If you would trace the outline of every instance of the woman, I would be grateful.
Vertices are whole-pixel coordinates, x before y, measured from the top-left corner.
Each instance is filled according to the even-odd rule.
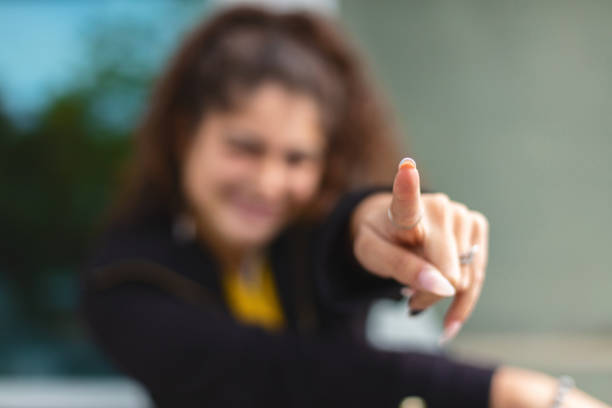
[[[411,297],[410,310],[422,311],[444,297],[455,296],[445,320],[444,342],[455,336],[473,308],[482,286],[487,256],[487,223],[485,217],[440,194],[421,194],[418,170],[412,159],[402,160],[398,170],[392,134],[387,118],[356,57],[333,27],[318,17],[302,13],[279,14],[245,7],[225,11],[192,32],[161,79],[139,132],[132,176],[112,224],[91,261],[84,280],[83,311],[98,343],[122,370],[142,383],[161,407],[297,406],[397,406],[404,396],[420,395],[430,407],[550,407],[557,391],[557,380],[541,374],[505,367],[487,368],[456,362],[439,355],[374,351],[363,339],[363,320],[369,301],[382,296],[399,298],[400,290]],[[574,388],[565,395],[564,406],[604,407]]]

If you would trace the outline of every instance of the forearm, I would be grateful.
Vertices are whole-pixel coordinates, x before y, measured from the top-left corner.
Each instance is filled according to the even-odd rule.
[[[252,326],[239,324],[227,315],[217,315],[210,307],[198,308],[150,285],[133,283],[98,291],[84,292],[83,312],[98,343],[123,371],[145,385],[154,397],[156,404],[162,407],[220,407],[249,405],[255,407],[283,406],[302,407],[336,407],[343,404],[355,407],[394,407],[407,395],[418,395],[432,401],[430,407],[445,407],[448,398],[462,398],[465,390],[456,383],[440,378],[440,372],[451,372],[460,378],[469,379],[469,384],[478,384],[480,390],[489,389],[490,373],[470,366],[456,364],[439,356],[416,353],[381,352],[345,338],[330,336],[298,336],[295,332],[269,333]],[[438,383],[444,384],[449,397],[434,392]],[[465,405],[472,407],[486,407],[486,397],[481,404]],[[476,399],[482,392],[471,392]]]
[[[557,391],[558,383],[557,379],[539,372],[512,367],[505,366],[498,368],[493,377],[491,387],[491,408],[551,408]],[[610,408],[610,406],[591,397],[575,387],[567,393],[560,408]]]

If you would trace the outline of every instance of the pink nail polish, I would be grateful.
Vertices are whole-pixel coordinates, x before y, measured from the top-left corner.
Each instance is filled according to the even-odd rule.
[[[400,291],[401,295],[407,298],[411,297],[415,292],[412,288],[408,287],[402,287]]]
[[[440,337],[439,341],[439,345],[442,345],[453,339],[458,333],[462,327],[462,323],[458,321],[454,321],[448,325]]]
[[[446,297],[455,295],[455,289],[445,277],[436,269],[429,265],[425,265],[417,277],[417,285],[421,288],[429,292]]]

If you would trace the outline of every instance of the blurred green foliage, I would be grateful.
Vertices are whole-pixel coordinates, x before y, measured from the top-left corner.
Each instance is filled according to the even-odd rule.
[[[83,328],[75,314],[78,301],[78,272],[101,225],[102,216],[111,198],[121,172],[122,165],[130,150],[129,136],[142,110],[155,74],[165,56],[160,52],[151,52],[152,44],[163,44],[169,37],[149,26],[121,22],[97,28],[87,39],[90,52],[68,86],[52,95],[39,111],[26,117],[10,116],[0,102],[0,151],[2,198],[0,202],[0,222],[3,228],[0,243],[0,268],[4,277],[0,282],[0,317],[5,335],[0,336],[0,375],[58,374],[81,374],[106,372],[111,370],[86,339]]]

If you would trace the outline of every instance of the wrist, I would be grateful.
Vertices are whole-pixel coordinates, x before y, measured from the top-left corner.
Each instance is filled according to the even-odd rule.
[[[494,375],[491,387],[491,402],[490,406],[493,408],[550,408],[556,392],[558,383],[556,379],[545,374],[537,372],[513,367],[503,366],[498,369]]]
[[[557,394],[560,380],[542,373],[512,367],[502,366],[494,374],[491,385],[490,402],[490,407],[495,408],[552,408]],[[612,408],[607,404],[596,399],[574,387],[565,394],[563,402],[559,408]]]

